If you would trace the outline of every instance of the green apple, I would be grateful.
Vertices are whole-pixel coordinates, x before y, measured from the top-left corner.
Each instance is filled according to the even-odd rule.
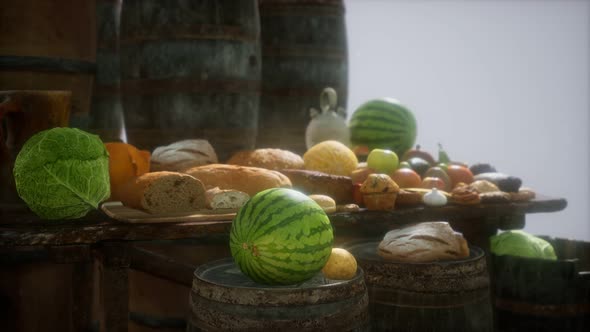
[[[367,158],[367,166],[373,169],[379,173],[389,174],[397,169],[399,164],[399,159],[396,153],[390,150],[380,149],[373,149],[369,154]]]

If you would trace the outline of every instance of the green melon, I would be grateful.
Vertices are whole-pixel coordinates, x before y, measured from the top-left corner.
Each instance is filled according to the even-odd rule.
[[[308,280],[321,270],[330,256],[333,242],[333,231],[328,217],[319,205],[307,196],[295,190],[283,188],[272,188],[260,192],[251,198],[238,212],[233,222],[230,234],[230,247],[233,258],[243,273],[256,282],[271,285],[284,285],[295,284]]]
[[[407,108],[394,99],[388,98],[371,100],[361,105],[353,114],[349,123],[352,144],[358,146],[366,145],[370,150],[377,148],[392,150],[399,156],[414,146],[416,138],[417,132],[416,120],[412,112]]]

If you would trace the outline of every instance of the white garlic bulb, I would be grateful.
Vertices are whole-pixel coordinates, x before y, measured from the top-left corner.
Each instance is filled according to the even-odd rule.
[[[427,206],[431,206],[435,207],[439,206],[443,206],[447,204],[447,199],[445,195],[440,192],[439,192],[437,188],[432,188],[432,190],[424,195],[423,197],[423,201]]]

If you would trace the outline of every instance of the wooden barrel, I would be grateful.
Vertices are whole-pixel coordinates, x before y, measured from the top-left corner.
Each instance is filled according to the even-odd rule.
[[[190,1],[124,0],[121,21],[121,89],[128,141],[142,149],[150,150],[157,146],[188,138],[204,138],[210,141],[222,161],[235,151],[254,147],[256,137],[260,88],[260,52],[258,10],[256,0],[198,0]]]
[[[359,242],[345,246],[355,257],[365,272],[365,279],[369,292],[372,331],[429,331],[433,332],[444,331],[493,331],[493,317],[490,296],[489,279],[484,252],[476,247],[470,247],[470,257],[466,260],[428,263],[406,263],[386,261],[377,254],[378,242]]]
[[[259,0],[261,28],[262,58],[262,92],[260,101],[259,130],[256,147],[279,147],[302,153],[306,151],[305,138],[305,129],[310,120],[309,107],[319,108],[319,97],[324,88],[329,86],[335,89],[338,95],[338,106],[346,107],[348,88],[348,63],[344,0]]]
[[[95,66],[96,49],[95,2],[74,0],[4,0],[0,12],[0,74],[0,90],[72,90],[72,109],[70,120],[70,127],[87,128]]]
[[[187,302],[191,289],[194,271],[198,266],[218,259],[231,257],[228,244],[229,238],[226,234],[222,236],[209,236],[205,239],[190,239],[170,241],[159,241],[134,245],[130,253],[129,292],[129,304],[130,308],[129,321],[129,332],[176,331],[186,331],[187,319],[189,310]]]
[[[590,243],[563,239],[546,238],[553,246],[558,257],[557,261],[509,256],[491,256],[492,285],[497,331],[590,331]]]
[[[120,69],[119,46],[119,31],[122,0],[96,0],[97,47],[96,62],[96,73],[92,99],[92,106],[90,112],[89,131],[99,135],[104,142],[124,140],[124,133],[123,112],[120,97]]]
[[[325,280],[321,274],[298,286],[266,286],[255,283],[243,274],[230,258],[203,265],[196,269],[189,302],[191,311],[187,331],[364,331],[368,331],[368,296],[361,269],[353,280],[346,281]]]

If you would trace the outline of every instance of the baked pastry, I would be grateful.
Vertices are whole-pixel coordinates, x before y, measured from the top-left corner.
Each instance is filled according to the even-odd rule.
[[[353,202],[353,187],[351,178],[346,176],[334,175],[317,171],[293,169],[286,169],[279,171],[289,178],[292,184],[293,188],[309,195],[314,194],[318,194],[330,196],[335,200],[337,204],[344,204]]]
[[[326,213],[332,213],[336,212],[336,204],[334,200],[330,197],[325,195],[309,195],[309,197],[315,201],[324,211]]]
[[[536,196],[536,194],[532,189],[524,187],[521,187],[517,193],[509,193],[511,201],[520,202],[533,200]]]
[[[222,190],[216,187],[206,191],[207,207],[211,209],[239,209],[249,200],[250,196],[246,193],[241,191],[229,189]]]
[[[467,242],[461,233],[455,232],[447,222],[425,222],[398,229],[392,230],[388,232],[380,243],[377,251],[378,255],[387,260],[403,262],[427,262],[445,260],[455,260],[465,258],[469,256],[469,251]]]
[[[482,203],[505,203],[510,202],[511,198],[510,194],[506,192],[500,191],[493,191],[495,192],[490,192],[480,193],[480,199]]]
[[[150,166],[152,171],[182,171],[192,167],[210,164],[218,163],[218,158],[212,146],[207,140],[199,139],[191,139],[176,142],[166,146],[157,147],[153,152]]]
[[[475,205],[480,203],[479,192],[467,185],[463,185],[461,186],[457,186],[451,191],[450,202],[461,205]]]
[[[470,187],[476,190],[480,193],[492,192],[499,191],[499,188],[493,183],[489,181],[485,180],[477,180],[468,185],[470,186]]]
[[[273,170],[292,169],[304,169],[304,162],[301,156],[290,151],[273,148],[265,148],[263,149],[250,150],[244,151],[240,151],[234,154],[227,162],[227,164],[264,168]]]
[[[187,212],[202,209],[206,207],[205,189],[201,181],[189,175],[175,172],[162,171],[143,174],[130,183],[125,190],[126,194],[122,196],[122,203],[126,206],[137,209],[140,209],[152,214],[178,212]]]
[[[370,174],[363,183],[360,189],[363,196],[363,201],[368,210],[390,210],[394,208],[397,196],[400,189],[398,185],[386,174]]]
[[[356,204],[352,203],[351,204],[339,205],[336,206],[336,212],[358,212],[360,211],[360,207]]]
[[[184,172],[200,180],[204,184],[206,189],[217,187],[221,189],[232,189],[244,192],[253,197],[257,193],[266,189],[278,187],[282,187],[291,188],[291,182],[288,177],[277,171],[260,168],[233,165],[217,164],[208,165],[190,168]]]

